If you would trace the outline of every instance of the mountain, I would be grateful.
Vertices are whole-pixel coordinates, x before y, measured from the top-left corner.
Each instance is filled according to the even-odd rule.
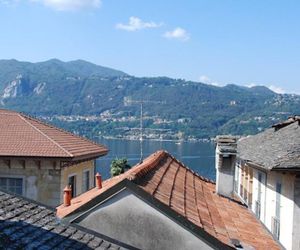
[[[153,101],[144,103],[145,125],[148,129],[164,131],[163,138],[180,138],[206,138],[220,133],[243,134],[255,133],[277,121],[300,111],[300,95],[276,94],[266,87],[260,86],[249,88],[231,84],[224,87],[218,87],[201,83],[163,77],[134,77],[120,71],[100,66],[81,60],[66,62],[54,59],[48,61],[37,63],[21,62],[14,60],[0,60],[0,108],[7,108],[25,112],[48,120],[67,129],[92,136],[97,135],[134,135],[132,128],[138,127],[139,121],[139,106],[127,100],[136,100]],[[149,136],[158,137],[156,132],[148,132]]]

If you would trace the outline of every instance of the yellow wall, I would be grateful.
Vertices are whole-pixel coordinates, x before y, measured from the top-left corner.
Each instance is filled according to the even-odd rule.
[[[83,162],[78,164],[67,167],[63,167],[61,171],[61,200],[62,202],[63,190],[68,184],[68,180],[69,176],[74,175],[76,175],[76,196],[77,196],[83,192],[82,187],[83,189],[83,173],[86,169],[90,171],[90,188],[94,187],[94,174],[95,176],[94,169],[94,160],[90,160],[90,161]]]
[[[67,167],[60,168],[60,162],[52,160],[41,160],[39,165],[36,161],[28,158],[25,162],[15,159],[10,159],[10,167],[8,166],[6,161],[0,159],[0,177],[21,178],[23,179],[23,196],[32,199],[49,206],[55,207],[63,202],[63,190],[68,183],[68,177],[71,175],[76,174],[77,195],[82,194],[83,170],[90,170],[90,188],[94,187],[94,161],[92,160]]]

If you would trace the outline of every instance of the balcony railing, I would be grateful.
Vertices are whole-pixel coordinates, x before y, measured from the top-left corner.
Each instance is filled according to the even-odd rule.
[[[280,220],[278,218],[274,217],[272,217],[272,233],[279,241],[280,233]]]

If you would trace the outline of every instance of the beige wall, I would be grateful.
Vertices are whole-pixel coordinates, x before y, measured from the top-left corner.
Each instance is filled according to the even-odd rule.
[[[30,159],[25,160],[25,166],[24,162],[16,159],[10,159],[10,168],[6,161],[0,159],[0,177],[21,178],[23,179],[23,196],[49,206],[55,207],[62,203],[63,199],[63,188],[67,185],[69,176],[75,174],[77,177],[77,195],[82,192],[83,171],[90,170],[90,187],[94,187],[94,160],[84,162],[60,169],[60,162],[52,160],[41,160],[40,162]]]
[[[83,189],[83,172],[87,170],[91,171],[90,172],[90,188],[94,187],[94,174],[95,176],[94,169],[94,160],[90,160],[90,161],[83,162],[78,164],[67,167],[63,167],[62,169],[61,182],[61,186],[60,190],[62,191],[68,184],[68,180],[69,176],[76,175],[76,196],[82,193],[83,192],[82,187]],[[61,192],[61,197],[62,199],[63,192]]]
[[[59,162],[54,161],[43,160],[39,163],[33,160],[25,160],[25,166],[23,161],[12,159],[10,162],[10,167],[6,164],[8,163],[0,159],[0,177],[23,178],[23,196],[37,201],[50,206],[56,206],[60,201],[60,196],[58,192],[60,188],[60,175]]]

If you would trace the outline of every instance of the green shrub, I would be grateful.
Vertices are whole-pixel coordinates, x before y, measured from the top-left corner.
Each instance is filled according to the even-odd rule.
[[[111,163],[110,169],[111,175],[112,176],[117,176],[123,173],[127,170],[131,168],[132,167],[128,164],[128,160],[125,158],[120,158],[122,159],[115,158]]]

